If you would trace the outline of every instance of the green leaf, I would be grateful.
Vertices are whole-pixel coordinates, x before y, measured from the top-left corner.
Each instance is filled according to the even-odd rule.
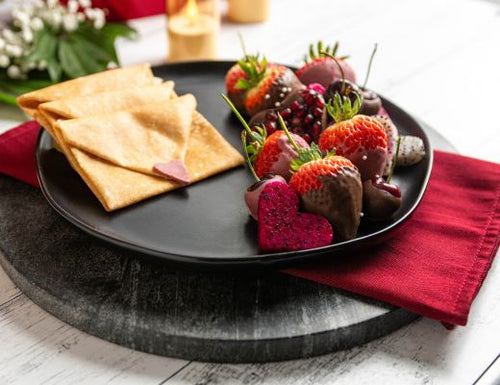
[[[75,78],[87,75],[87,71],[80,61],[79,57],[75,51],[74,46],[67,41],[62,40],[59,45],[58,57],[63,71],[67,75],[71,78]]]
[[[17,106],[16,97],[13,95],[8,93],[2,92],[0,92],[0,103],[5,103],[11,105]]]
[[[129,39],[134,39],[138,38],[138,32],[133,28],[126,24],[120,23],[108,23],[100,30],[109,37],[115,39],[119,37],[123,37]]]
[[[106,63],[113,62],[115,58],[113,54],[102,48],[94,42],[88,39],[83,35],[78,34],[74,34],[71,38],[73,44],[76,50],[81,51],[84,55]]]
[[[53,59],[47,60],[47,70],[49,74],[50,79],[54,82],[59,82],[61,78],[62,73],[62,69],[61,66],[58,61],[57,62],[55,58],[51,58]]]
[[[54,59],[56,54],[58,43],[58,39],[56,35],[50,30],[46,28],[37,31],[35,38],[32,51],[25,59],[26,62],[39,61],[44,60],[48,62],[49,61]]]

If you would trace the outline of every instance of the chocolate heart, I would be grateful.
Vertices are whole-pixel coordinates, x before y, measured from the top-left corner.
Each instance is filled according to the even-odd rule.
[[[331,243],[333,236],[333,231],[329,222],[323,217],[319,215],[307,213],[302,213],[298,211],[299,203],[299,199],[296,193],[289,185],[279,182],[273,182],[266,185],[260,196],[258,210],[258,236],[259,246],[262,251],[280,251],[301,250],[325,246]]]

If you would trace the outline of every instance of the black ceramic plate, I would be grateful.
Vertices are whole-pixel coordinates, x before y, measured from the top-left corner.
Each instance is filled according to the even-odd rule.
[[[356,239],[311,250],[265,254],[259,253],[257,241],[257,225],[248,215],[243,196],[246,187],[253,182],[250,174],[243,166],[176,191],[158,196],[113,213],[107,213],[82,180],[71,168],[64,156],[54,149],[52,140],[46,132],[41,133],[37,148],[37,171],[43,193],[55,210],[75,225],[95,236],[120,246],[138,251],[140,256],[155,257],[160,260],[226,267],[231,266],[274,264],[283,266],[325,255],[351,253],[354,249],[382,241],[393,230],[407,219],[420,202],[426,188],[432,165],[432,153],[429,141],[422,127],[408,114],[387,100],[383,100],[384,106],[402,133],[419,136],[423,139],[427,150],[427,157],[417,165],[398,169],[394,181],[402,188],[403,204],[390,222],[374,225],[363,221]],[[240,138],[240,126],[219,94],[224,91],[224,79],[226,71],[234,62],[195,62],[160,66],[153,69],[157,76],[175,81],[177,94],[194,93],[198,102],[198,109],[221,133],[236,148],[241,149]]]

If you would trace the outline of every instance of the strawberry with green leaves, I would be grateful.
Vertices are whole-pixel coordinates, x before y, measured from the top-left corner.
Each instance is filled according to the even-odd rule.
[[[285,66],[269,63],[264,56],[261,60],[258,56],[248,56],[247,54],[243,60],[238,61],[236,65],[232,67],[226,76],[226,87],[228,94],[237,107],[242,106],[250,117],[263,109],[279,107],[288,94],[304,88],[302,84],[291,70]]]
[[[310,151],[303,151],[300,157],[292,163],[293,175],[289,182],[290,186],[297,192],[301,199],[303,209],[308,212],[323,216],[330,222],[335,230],[335,238],[340,241],[348,240],[355,237],[360,223],[362,204],[362,185],[359,171],[347,158],[330,153],[324,156],[317,146],[313,143]]]
[[[243,125],[245,134],[245,151],[254,170],[256,178],[260,178],[267,174],[279,175],[287,180],[291,177],[290,170],[290,163],[299,156],[296,148],[309,148],[308,143],[299,136],[294,134],[288,135],[283,130],[277,130],[268,136],[265,127],[254,126],[253,131],[236,108],[225,95],[221,95],[225,100]],[[252,138],[247,145],[246,141],[246,136]],[[294,141],[295,146],[291,144],[290,137]]]
[[[303,84],[308,85],[312,83],[320,83],[324,88],[328,88],[330,84],[337,80],[344,78],[356,84],[356,78],[354,70],[347,62],[347,56],[337,56],[339,43],[337,41],[333,47],[325,46],[321,41],[317,43],[316,50],[312,43],[309,48],[309,57],[305,54],[305,64],[296,71],[296,75]],[[335,57],[341,68],[340,69],[331,56]]]
[[[327,110],[335,122],[324,130],[321,135],[318,144],[321,151],[326,152],[335,150],[337,154],[348,158],[359,170],[363,181],[373,178],[376,175],[382,175],[387,158],[387,138],[386,133],[382,125],[376,118],[364,115],[357,114],[362,102],[360,95],[358,93],[353,104],[348,96],[342,96],[337,93],[327,106]]]

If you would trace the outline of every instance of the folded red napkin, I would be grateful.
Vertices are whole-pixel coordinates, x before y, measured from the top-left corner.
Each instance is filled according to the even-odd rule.
[[[290,274],[388,302],[427,317],[439,320],[446,324],[465,325],[471,305],[498,250],[500,229],[500,209],[498,202],[500,191],[500,165],[458,155],[436,151],[430,182],[423,200],[411,218],[395,232],[392,238],[376,247],[340,258],[325,259],[321,262],[285,271]],[[34,151],[39,125],[33,122],[28,122],[0,136],[0,172],[36,185]]]

